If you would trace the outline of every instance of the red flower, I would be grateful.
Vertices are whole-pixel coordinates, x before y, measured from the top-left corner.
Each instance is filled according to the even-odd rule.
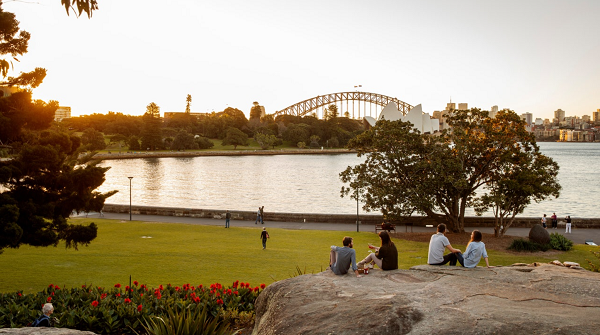
[[[263,284],[260,285],[260,288],[263,289],[267,286],[263,283]]]
[[[180,289],[177,285],[175,288],[176,291],[179,291]]]
[[[52,301],[52,297],[48,297],[47,300],[48,304],[49,303]]]
[[[108,293],[104,293],[102,294],[101,295],[101,300],[105,298],[106,298],[107,294]]]
[[[131,300],[129,298],[125,298],[124,301],[124,303],[131,303]]]
[[[159,285],[159,290],[163,290],[163,285],[161,285],[163,284]]]
[[[254,292],[258,292],[259,291],[259,287],[255,287],[254,290]]]
[[[197,288],[203,288],[203,285],[201,284],[197,286],[199,287]]]
[[[231,295],[232,294],[232,290],[230,289],[229,288],[226,292],[227,295]]]
[[[19,291],[17,295],[20,297],[22,296],[22,295]]]
[[[93,307],[97,307],[99,303],[97,302],[99,301],[94,300],[91,304]]]
[[[118,293],[117,292],[116,297],[120,297],[121,295],[122,294]]]
[[[237,280],[233,283],[232,287],[235,288],[237,288],[239,284],[239,281]]]
[[[143,297],[145,295],[142,293],[141,292],[140,297]]]
[[[51,295],[54,296],[54,292],[51,292]]]
[[[122,284],[118,283],[114,285],[115,288],[119,288],[122,286],[120,285]]]
[[[199,303],[200,302],[200,298],[198,297],[194,297],[194,299],[193,299],[195,303]]]
[[[129,291],[130,287],[127,285],[125,288],[126,291]]]
[[[193,286],[192,285],[190,289],[193,291],[195,290],[195,287]]]
[[[138,286],[138,281],[134,281],[133,284],[136,286]]]
[[[234,295],[238,295],[239,293],[237,290],[233,292]]]
[[[142,312],[143,307],[141,304],[137,306],[137,308],[138,312]]]
[[[60,287],[56,285],[55,286],[55,290],[60,290]]]
[[[86,288],[86,285],[85,284],[80,287],[85,288]]]
[[[218,305],[222,305],[223,304],[223,300],[219,299],[217,299],[217,303]]]
[[[52,288],[55,286],[52,284],[51,284],[47,287]]]

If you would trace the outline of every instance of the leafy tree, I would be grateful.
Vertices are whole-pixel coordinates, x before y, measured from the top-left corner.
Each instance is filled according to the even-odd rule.
[[[423,135],[413,129],[411,123],[380,121],[372,128],[350,141],[349,147],[357,149],[359,156],[367,155],[365,163],[347,169],[340,174],[342,181],[350,185],[342,188],[342,196],[360,197],[366,210],[381,210],[386,215],[392,217],[406,216],[416,212],[447,224],[450,231],[464,232],[464,210],[481,196],[475,192],[481,187],[499,182],[505,177],[499,171],[507,166],[515,166],[521,161],[514,158],[522,155],[532,157],[539,149],[532,134],[526,131],[522,120],[512,111],[506,111],[507,118],[488,118],[488,112],[475,109],[462,111],[455,111],[447,120],[453,131],[445,131],[439,136]],[[530,173],[536,174],[538,170],[528,167]]]
[[[65,241],[67,247],[76,247],[81,244],[86,245],[96,237],[98,227],[93,223],[87,226],[67,224],[67,219],[73,211],[98,211],[102,209],[105,199],[116,192],[100,193],[95,191],[104,181],[107,168],[97,167],[98,162],[91,161],[89,156],[78,159],[79,138],[61,132],[45,131],[39,134],[33,143],[25,144],[14,159],[0,163],[0,184],[7,190],[0,194],[0,250],[7,247],[16,248],[23,244],[38,246],[57,245],[60,240]]]
[[[141,143],[142,149],[156,150],[162,148],[161,126],[160,111],[160,107],[153,102],[146,107],[146,112],[143,117],[144,126],[142,134]]]
[[[139,138],[135,136],[131,136],[128,141],[128,146],[129,150],[140,150],[141,148],[139,140]]]
[[[255,141],[260,145],[263,150],[267,149],[272,146],[274,149],[274,147],[278,141],[277,137],[271,134],[256,133],[254,136]]]
[[[304,123],[296,124],[290,123],[287,128],[283,135],[283,139],[292,143],[305,142],[309,142],[310,132],[310,126]]]
[[[213,147],[214,145],[214,143],[207,138],[206,137],[202,137],[198,135],[196,135],[194,140],[198,146],[198,149],[208,149]]]
[[[307,146],[306,145],[305,142],[298,142],[297,145],[298,148],[303,149]]]
[[[189,115],[191,111],[191,107],[192,97],[189,93],[186,98],[186,104],[185,113]]]
[[[339,115],[338,108],[336,105],[332,104],[330,105],[329,105],[324,115],[325,120],[329,120],[337,118]]]
[[[179,150],[192,149],[196,149],[198,148],[198,144],[194,141],[194,135],[193,135],[189,133],[184,130],[180,130],[175,137],[171,146],[172,149]]]
[[[92,128],[89,128],[84,131],[82,135],[82,142],[88,150],[96,151],[97,150],[101,150],[106,148],[106,143],[103,134]]]
[[[231,127],[227,129],[226,137],[222,140],[222,145],[233,145],[236,150],[238,145],[247,146],[248,144],[248,135],[246,134],[242,131],[236,128],[232,127]]]
[[[312,135],[311,137],[310,135],[310,147],[313,148],[318,148],[320,146],[319,143],[320,137],[316,135]]]
[[[14,141],[18,141],[24,128],[28,130],[40,130],[48,128],[53,120],[55,111],[58,107],[58,103],[54,100],[47,103],[40,100],[32,101],[32,95],[30,91],[21,91],[0,99],[0,140],[4,143],[10,143]]]

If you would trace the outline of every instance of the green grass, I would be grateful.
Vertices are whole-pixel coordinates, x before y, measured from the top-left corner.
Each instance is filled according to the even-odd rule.
[[[254,286],[288,278],[296,272],[296,266],[308,273],[318,273],[328,266],[329,245],[340,245],[345,234],[354,237],[358,260],[367,255],[367,243],[379,245],[379,238],[372,232],[352,232],[268,229],[270,237],[266,250],[262,250],[261,242],[259,238],[261,229],[233,227],[228,229],[218,226],[208,226],[94,219],[74,219],[74,223],[85,223],[93,221],[99,226],[98,237],[88,246],[77,250],[65,249],[63,244],[56,247],[40,248],[24,246],[18,249],[6,249],[0,256],[0,292],[23,290],[27,293],[37,292],[51,283],[63,287],[78,287],[84,284],[109,287],[117,283],[128,284],[130,274],[132,279],[151,286],[170,283],[174,285],[181,285],[185,283],[210,285],[217,282],[227,285],[236,280],[247,282]],[[590,246],[576,245],[572,251],[546,256],[542,253],[516,255],[494,251],[488,251],[492,265],[508,265],[518,262],[547,262],[555,259],[579,262],[583,266],[587,266],[586,258],[591,259],[590,250],[598,250]],[[395,240],[399,253],[400,268],[407,269],[415,265],[427,264],[428,243]],[[149,235],[153,238],[141,238]]]

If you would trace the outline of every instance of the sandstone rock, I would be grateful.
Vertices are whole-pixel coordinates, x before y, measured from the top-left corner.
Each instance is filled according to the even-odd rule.
[[[581,264],[574,262],[566,261],[562,264],[564,264],[564,266],[571,267],[579,267],[580,265]]]
[[[381,271],[376,270],[358,279],[352,274],[337,276],[330,271],[300,276],[280,281],[268,286],[257,299],[256,308],[257,315],[253,335],[302,334],[439,334],[598,334],[600,325],[600,274],[587,271],[573,271],[568,268],[545,264],[533,267],[512,267],[467,269],[460,267],[422,265],[406,270]]]
[[[566,266],[558,260],[553,260],[555,261],[552,261],[548,264],[551,264],[561,266]]]
[[[537,224],[531,228],[531,229],[528,236],[530,241],[542,244],[546,244],[550,242],[550,235],[547,230],[542,227],[541,225]]]
[[[80,331],[72,329],[63,328],[43,327],[26,327],[22,328],[0,328],[0,334],[21,335],[95,335],[95,333],[87,331]]]

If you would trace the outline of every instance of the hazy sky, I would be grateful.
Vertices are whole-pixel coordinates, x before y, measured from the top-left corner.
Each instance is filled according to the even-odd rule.
[[[493,105],[514,110],[518,113],[531,112],[535,117],[552,118],[554,110],[561,108],[569,115],[590,115],[600,107],[600,1],[555,0],[520,1],[325,1],[243,0],[221,1],[175,0],[99,0],[99,9],[92,18],[67,16],[59,0],[41,0],[37,2],[5,1],[3,10],[15,13],[22,29],[32,33],[28,53],[15,63],[13,75],[42,66],[49,71],[44,83],[34,91],[34,98],[59,101],[62,106],[71,106],[73,115],[113,112],[140,115],[151,101],[159,104],[161,112],[184,111],[186,94],[191,94],[193,112],[220,111],[228,106],[238,108],[248,114],[253,101],[258,101],[269,114],[305,99],[324,94],[354,90],[354,85],[363,85],[362,90],[396,97],[412,105],[421,103],[425,112],[443,109],[449,100],[488,110]]]

